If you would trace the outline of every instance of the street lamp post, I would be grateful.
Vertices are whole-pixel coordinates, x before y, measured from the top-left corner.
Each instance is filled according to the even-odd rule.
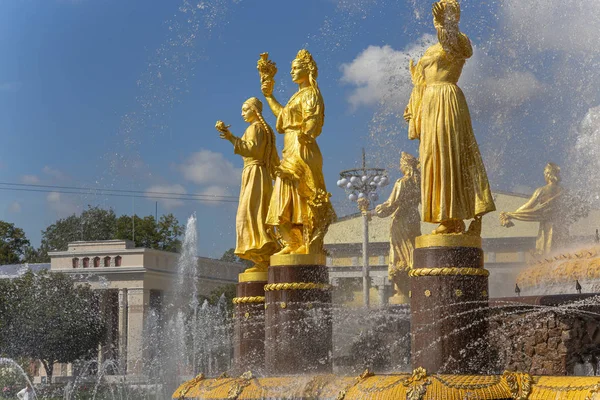
[[[362,153],[362,168],[347,170],[340,172],[340,178],[337,182],[337,186],[345,190],[350,201],[356,202],[363,218],[363,234],[362,253],[363,263],[362,267],[363,289],[364,307],[369,308],[370,273],[368,253],[368,233],[369,209],[371,201],[376,202],[379,197],[377,190],[381,187],[386,186],[389,182],[385,169],[379,168],[366,168],[365,152],[363,148]]]

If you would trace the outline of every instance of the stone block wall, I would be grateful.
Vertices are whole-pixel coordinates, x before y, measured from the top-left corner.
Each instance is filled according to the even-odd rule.
[[[514,371],[527,372],[533,375],[581,375],[581,365],[586,363],[594,368],[594,373],[600,373],[595,367],[600,360],[600,316],[598,307],[589,307],[581,308],[564,306],[560,307],[544,306],[520,306],[516,307],[495,307],[490,326],[490,340],[497,353],[497,368]]]

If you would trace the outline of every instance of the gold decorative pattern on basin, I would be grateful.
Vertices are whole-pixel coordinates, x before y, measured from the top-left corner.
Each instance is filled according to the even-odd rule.
[[[541,399],[564,400],[570,399],[577,400],[594,399],[600,391],[600,377],[556,377],[550,376],[532,377],[524,373],[506,372],[502,375],[428,375],[423,369],[417,369],[411,374],[375,375],[366,371],[359,377],[327,375],[315,375],[259,378],[246,376],[238,378],[221,377],[214,379],[194,379],[183,384],[173,393],[173,398],[224,399],[232,399],[231,394],[237,394],[233,399],[300,398],[349,400],[354,399],[388,399],[392,400],[417,399],[421,400],[508,399],[532,400]]]

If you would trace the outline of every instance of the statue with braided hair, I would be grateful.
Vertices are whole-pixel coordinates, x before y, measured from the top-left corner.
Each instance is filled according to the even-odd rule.
[[[312,56],[307,50],[300,50],[291,66],[291,78],[298,86],[298,90],[289,100],[285,106],[281,105],[273,95],[275,68],[271,68],[271,76],[267,77],[261,76],[261,89],[273,113],[277,117],[276,130],[285,136],[281,162],[277,169],[273,195],[270,203],[267,224],[277,227],[285,247],[277,254],[323,254],[323,239],[331,222],[335,219],[335,213],[329,199],[330,195],[327,191],[322,170],[323,158],[316,140],[321,133],[324,122],[324,102],[316,80],[318,73],[317,65]],[[268,60],[259,60],[259,72],[262,63],[266,66]]]
[[[437,32],[438,43],[430,46],[415,67],[411,59],[410,69],[414,86],[404,117],[409,124],[409,139],[420,139],[421,191],[422,221],[439,224],[433,234],[459,234],[465,231],[464,220],[473,219],[468,233],[479,236],[481,229],[481,216],[495,210],[486,172],[475,137],[465,96],[457,84],[467,59],[471,57],[473,52],[469,38],[459,30],[460,6],[457,0],[440,0],[433,4],[433,22]]]
[[[221,138],[227,140],[233,144],[235,153],[241,155],[244,161],[238,209],[236,216],[236,247],[234,253],[239,257],[254,262],[254,266],[244,272],[267,272],[270,256],[277,251],[279,247],[271,229],[266,223],[268,209],[273,187],[273,181],[279,161],[275,144],[275,137],[271,128],[265,121],[262,115],[262,102],[253,96],[242,104],[242,116],[245,121],[250,124],[241,138],[235,137],[222,121],[217,121],[216,128],[220,133]]]

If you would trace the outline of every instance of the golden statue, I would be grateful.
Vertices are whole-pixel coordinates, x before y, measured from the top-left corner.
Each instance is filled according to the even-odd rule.
[[[242,117],[250,125],[246,130],[241,138],[235,137],[222,121],[217,121],[215,128],[221,133],[220,137],[227,140],[233,144],[235,153],[241,155],[244,161],[241,184],[239,203],[236,218],[236,247],[234,252],[239,258],[251,260],[255,265],[244,272],[266,272],[269,264],[269,258],[280,248],[265,222],[273,189],[273,179],[279,160],[275,144],[275,137],[271,128],[265,121],[262,115],[263,104],[259,99],[252,97],[245,101],[242,107]]]
[[[536,253],[541,254],[546,254],[566,243],[568,236],[569,219],[566,215],[567,211],[566,197],[565,192],[560,184],[561,179],[560,174],[560,167],[553,163],[548,163],[544,169],[544,174],[546,185],[535,190],[531,198],[522,206],[514,212],[502,212],[500,215],[500,222],[502,226],[509,227],[515,226],[511,219],[530,222],[539,222],[539,229],[536,241]]]
[[[397,180],[388,200],[374,209],[373,214],[382,218],[392,216],[390,232],[390,251],[388,271],[389,279],[394,285],[395,292],[390,302],[396,304],[406,302],[409,286],[407,271],[411,269],[413,264],[413,251],[415,247],[415,238],[421,235],[420,224],[420,216],[418,208],[420,201],[420,173],[417,159],[408,153],[402,152],[400,162],[400,169],[405,176]]]
[[[318,73],[317,65],[308,50],[300,50],[291,65],[291,78],[300,87],[284,107],[273,97],[274,75],[276,71],[273,63],[267,60],[267,53],[262,54],[257,66],[261,76],[261,89],[272,111],[277,118],[276,128],[279,133],[284,134],[284,144],[281,163],[276,170],[276,178],[267,218],[267,224],[276,226],[284,244],[283,248],[278,254],[323,254],[323,239],[331,222],[336,218],[326,188],[322,170],[323,159],[316,139],[321,133],[324,121],[324,103],[316,80]]]
[[[495,210],[486,172],[473,131],[468,106],[463,93],[457,84],[466,60],[473,54],[469,38],[459,30],[460,6],[456,0],[442,0],[433,4],[433,22],[437,31],[438,43],[428,48],[416,66],[411,59],[410,67],[414,88],[404,115],[409,124],[409,139],[420,139],[422,221],[441,224],[432,233],[462,233],[465,229],[464,220],[475,218],[469,229],[471,233],[479,235],[481,228],[481,216]]]

